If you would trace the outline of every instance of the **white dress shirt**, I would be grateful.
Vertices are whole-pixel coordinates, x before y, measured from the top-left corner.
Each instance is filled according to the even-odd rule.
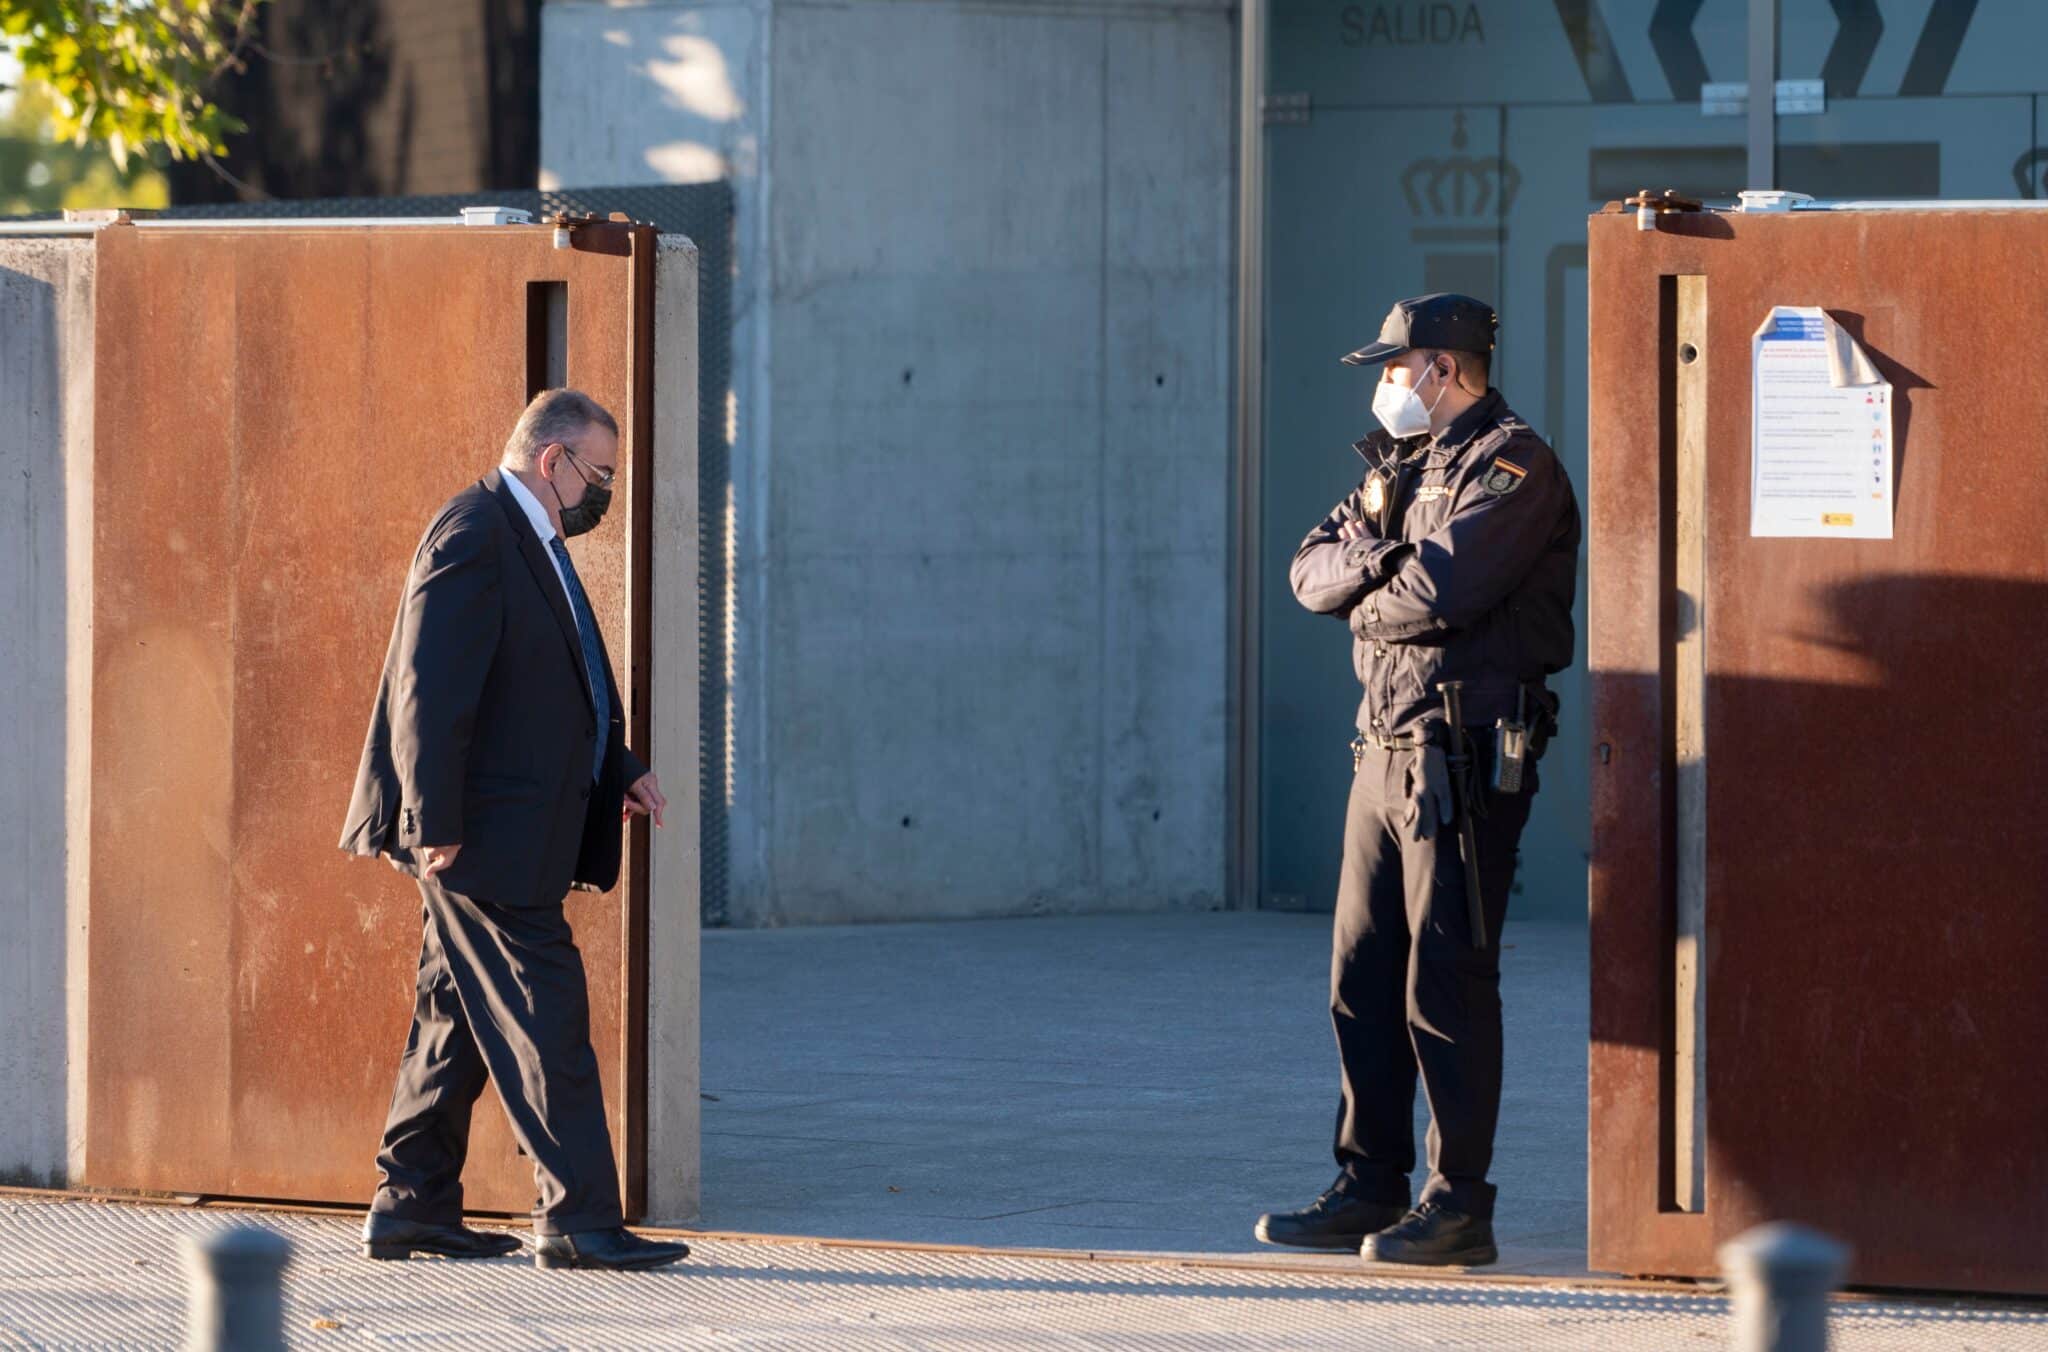
[[[502,470],[502,477],[532,525],[563,590],[564,599],[569,599],[570,595],[560,562],[550,544],[556,532],[544,508],[521,480],[508,470]],[[573,616],[574,606],[571,600],[571,611]]]
[[[587,639],[592,636],[582,636],[580,630],[581,621],[564,575],[562,564],[551,544],[557,533],[543,507],[524,483],[509,471],[501,471],[504,480],[527,516],[556,574],[580,637]],[[604,742],[600,739],[597,751],[597,766],[593,773],[594,780],[600,776],[606,753]],[[592,683],[602,678],[596,670],[586,669],[586,675]],[[588,662],[587,648],[584,657]]]

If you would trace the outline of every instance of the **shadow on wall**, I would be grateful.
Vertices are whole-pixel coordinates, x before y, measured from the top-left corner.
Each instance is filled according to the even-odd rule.
[[[1893,475],[1895,484],[1903,483],[1916,392],[1933,388],[1930,381],[1883,352],[1865,336],[1873,317],[1878,318],[1880,331],[1891,330],[1891,313],[1888,308],[1875,317],[1855,311],[1830,308],[1828,312],[1867,355],[1882,377],[1893,389],[1894,454]]]
[[[1955,1269],[2010,1270],[2004,1252],[2038,1252],[2037,1199],[2048,1194],[2048,1079],[2016,1071],[2037,1064],[2048,1020],[2048,832],[2041,831],[2048,725],[2037,706],[2048,685],[2048,583],[2026,579],[1895,574],[1863,577],[1815,588],[1805,622],[1755,636],[1749,651],[1798,652],[1778,676],[1708,676],[1706,992],[1710,1212],[1725,1207],[1716,1232],[1769,1218],[1796,1218],[1850,1239],[1882,1264],[1901,1213],[1916,1216],[1912,1245],[1949,1249]],[[1674,911],[1669,855],[1663,896],[1618,895],[1613,877],[1645,877],[1664,825],[1657,800],[1620,802],[1613,775],[1644,776],[1633,730],[1653,725],[1662,683],[1655,673],[1594,672],[1600,736],[1615,736],[1612,766],[1595,761],[1592,1042],[1669,1053]],[[1619,1095],[1640,1105],[1659,1092],[1652,1076]],[[1996,1197],[1959,1209],[1955,1197],[1985,1198],[1984,1179],[1997,1178]]]
[[[755,148],[742,131],[748,108],[736,62],[745,64],[756,21],[746,10],[721,11],[713,7],[605,26],[599,38],[605,50],[583,79],[557,79],[550,106],[551,138],[560,145],[587,151],[600,146],[615,156],[620,139],[617,105],[610,92],[621,75],[652,87],[660,110],[658,124],[663,138],[626,153],[638,162],[601,171],[637,180],[682,185],[715,182],[752,175]],[[543,165],[536,157],[541,188],[548,189],[585,182],[590,167],[574,160]],[[655,134],[656,119],[641,118],[623,138],[630,144]],[[644,33],[654,21],[665,26],[657,36]]]
[[[662,104],[682,115],[686,123],[701,123],[712,129],[739,123],[745,110],[723,51],[711,38],[691,32],[674,32],[662,39],[662,55],[649,57],[639,69],[661,90]],[[646,165],[668,183],[710,182],[730,176],[733,168],[724,151],[706,140],[686,137],[646,148],[644,155]],[[685,15],[677,18],[677,27],[683,27],[697,16]]]
[[[217,101],[247,124],[247,131],[229,137],[224,170],[259,195],[286,198],[382,194],[402,190],[413,137],[416,99],[410,81],[400,89],[393,149],[385,162],[377,162],[369,128],[392,86],[391,50],[381,0],[334,4],[319,0],[274,0],[257,11],[260,32],[243,70],[224,79]],[[173,202],[233,201],[248,195],[201,163],[180,163],[169,168]]]
[[[411,192],[528,189],[535,185],[540,155],[540,32],[543,0],[474,0],[468,5],[388,4],[385,0],[272,0],[256,9],[257,34],[242,70],[221,82],[218,101],[248,126],[229,138],[223,177],[201,162],[171,165],[172,201],[183,204],[249,199],[368,196]]]
[[[489,131],[478,148],[480,176],[478,182],[487,187],[533,186],[536,182],[540,142],[540,32],[542,0],[486,0],[481,9],[484,33],[483,112]]]

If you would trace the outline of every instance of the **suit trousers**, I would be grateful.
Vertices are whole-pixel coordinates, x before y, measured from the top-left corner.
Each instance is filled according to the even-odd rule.
[[[535,1232],[548,1236],[622,1225],[619,1186],[595,1053],[590,1043],[587,988],[583,964],[562,906],[502,907],[448,890],[432,878],[420,882],[425,915],[413,1021],[401,1061],[377,1164],[383,1179],[370,1209],[430,1224],[458,1224],[462,1214],[462,1184],[472,1107],[488,1081],[494,1082],[518,1144],[534,1165],[538,1195],[533,1215]]]
[[[1414,1096],[1419,1076],[1430,1110],[1427,1181],[1419,1198],[1477,1217],[1492,1217],[1495,1189],[1487,1182],[1501,1097],[1502,1017],[1499,984],[1500,939],[1521,836],[1536,788],[1535,765],[1528,766],[1522,794],[1486,794],[1485,814],[1475,819],[1488,943],[1483,949],[1471,945],[1466,879],[1456,826],[1438,826],[1429,839],[1418,839],[1404,821],[1409,807],[1404,782],[1416,751],[1367,749],[1350,792],[1333,930],[1331,1011],[1341,1062],[1341,1090],[1333,1145],[1346,1190],[1379,1202],[1406,1206],[1415,1159]],[[1474,728],[1479,775],[1491,772],[1491,737]]]

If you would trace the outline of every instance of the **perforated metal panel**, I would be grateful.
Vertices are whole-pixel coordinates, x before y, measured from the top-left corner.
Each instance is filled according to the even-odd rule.
[[[162,1347],[174,1344],[183,1324],[177,1241],[235,1223],[260,1223],[289,1237],[296,1252],[286,1272],[285,1333],[291,1345],[527,1348],[1092,1348],[1233,1352],[1237,1349],[1519,1349],[1525,1352],[1624,1352],[1722,1347],[1730,1329],[1728,1302],[1718,1295],[1364,1277],[1339,1257],[1312,1271],[968,1253],[913,1252],[726,1240],[702,1241],[683,1265],[643,1274],[540,1272],[523,1256],[480,1262],[372,1263],[358,1256],[356,1218],[211,1213],[127,1205],[0,1200],[0,1347]],[[1831,1345],[1841,1352],[1913,1352],[1936,1347],[2011,1352],[2048,1345],[2048,1310],[2028,1306],[1854,1301],[1834,1307]]]

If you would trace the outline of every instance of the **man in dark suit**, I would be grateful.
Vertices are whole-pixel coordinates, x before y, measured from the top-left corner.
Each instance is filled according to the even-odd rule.
[[[426,914],[414,1013],[377,1162],[382,1177],[363,1235],[369,1258],[498,1256],[520,1247],[513,1237],[463,1228],[461,1176],[473,1103],[492,1080],[537,1180],[535,1259],[540,1267],[648,1268],[686,1257],[686,1245],[649,1242],[626,1230],[595,1053],[590,1046],[585,972],[562,906],[570,887],[610,890],[620,873],[623,816],[639,812],[661,825],[665,803],[656,778],[626,746],[620,698],[598,626],[562,539],[595,528],[608,505],[619,452],[616,420],[576,390],[546,390],[531,402],[510,434],[500,466],[440,508],[417,548],[395,624],[341,846],[354,854],[385,857],[418,880]]]

